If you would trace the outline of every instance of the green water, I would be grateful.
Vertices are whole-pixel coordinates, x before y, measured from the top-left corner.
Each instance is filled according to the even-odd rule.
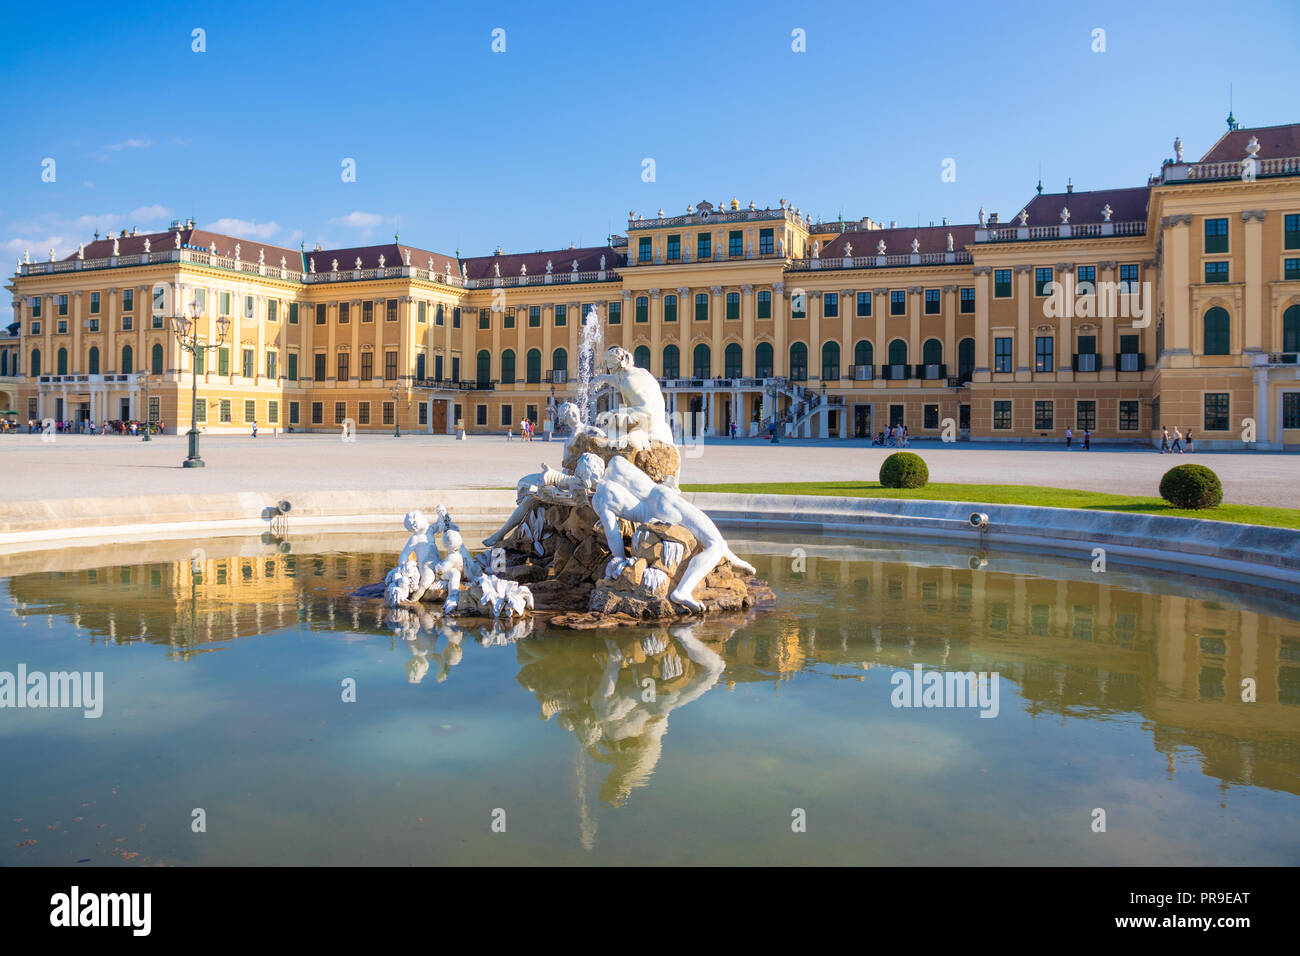
[[[1077,559],[991,554],[981,569],[967,550],[780,537],[732,541],[778,592],[778,610],[746,620],[592,633],[441,628],[434,615],[393,614],[349,592],[383,576],[405,535],[351,535],[290,540],[291,552],[239,538],[13,556],[0,560],[0,672],[102,671],[103,716],[87,720],[78,709],[0,708],[0,863],[85,865],[562,863],[1111,864],[1300,864],[1300,604],[1284,595],[1123,569],[1093,573],[1087,551]],[[921,671],[997,673],[998,709],[892,706],[893,679]],[[1256,699],[1241,700],[1247,678]]]

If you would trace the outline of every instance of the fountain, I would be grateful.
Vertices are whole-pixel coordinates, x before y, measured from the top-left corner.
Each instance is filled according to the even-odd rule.
[[[577,403],[581,416],[581,421],[585,424],[592,420],[592,409],[595,399],[595,394],[592,387],[595,376],[596,356],[601,353],[603,342],[603,331],[596,308],[592,306],[585,317],[581,333],[579,356],[579,382],[577,396]]]
[[[774,595],[749,564],[734,554],[712,520],[677,491],[681,459],[668,424],[663,394],[653,374],[636,366],[629,351],[617,346],[604,351],[604,374],[594,374],[601,329],[594,308],[584,324],[578,404],[566,402],[556,412],[557,426],[569,430],[561,469],[547,468],[525,476],[516,484],[516,508],[500,529],[483,540],[484,549],[475,556],[465,547],[455,522],[440,505],[432,523],[417,511],[407,514],[405,524],[412,535],[380,589],[390,608],[419,608],[422,602],[441,602],[443,615],[468,615],[508,622],[540,613],[557,626],[576,628],[614,627],[715,612],[736,612],[773,605]],[[601,413],[589,425],[591,397],[604,387],[618,395],[617,409]],[[377,597],[376,586],[364,592]]]

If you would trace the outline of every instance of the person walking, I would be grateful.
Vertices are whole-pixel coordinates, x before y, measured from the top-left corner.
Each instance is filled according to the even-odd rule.
[[[1189,428],[1185,438],[1185,447],[1186,453],[1190,454],[1194,452],[1194,441],[1192,429]]]
[[[1065,431],[1065,442],[1068,451],[1071,447],[1072,443],[1072,430],[1068,425]]]
[[[257,436],[258,428],[258,424],[255,419],[252,423],[252,428],[251,437],[255,439]]]
[[[1090,443],[1091,435],[1090,430],[1085,428],[1083,435],[1083,450],[1086,451],[1090,450]]]
[[[1174,437],[1170,449],[1171,454],[1175,451],[1180,454],[1183,454],[1182,445],[1182,435],[1180,429],[1175,425],[1174,432]]]
[[[737,427],[737,423],[733,420],[730,425],[731,440],[736,440],[738,431]]]
[[[1169,452],[1170,446],[1170,438],[1168,430],[1166,426],[1162,426],[1162,436],[1160,449],[1160,453],[1163,454]]]

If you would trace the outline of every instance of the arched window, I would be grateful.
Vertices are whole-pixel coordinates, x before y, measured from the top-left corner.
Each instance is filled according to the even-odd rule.
[[[541,382],[541,354],[539,349],[533,348],[528,351],[526,355],[526,377],[527,383],[536,384]]]
[[[484,387],[490,383],[490,368],[491,362],[489,350],[480,350],[477,354],[477,366],[476,375],[477,383],[480,387]]]
[[[640,345],[635,348],[634,353],[634,363],[637,367],[649,370],[650,364],[650,351],[648,347],[644,345]]]
[[[724,351],[724,376],[728,378],[739,378],[742,374],[742,360],[743,352],[741,346],[736,343],[730,343]]]
[[[98,347],[93,346],[89,349],[88,356],[88,366],[87,370],[89,374],[95,375],[100,373],[100,353]]]
[[[822,364],[821,377],[823,381],[838,381],[840,377],[840,348],[838,343],[831,341],[823,344],[822,351]]]
[[[973,374],[975,363],[975,339],[967,337],[960,340],[958,347],[958,377],[968,380]]]
[[[907,365],[907,342],[901,339],[896,339],[889,344],[888,351],[888,362],[891,366],[896,365]]]
[[[711,353],[708,344],[699,343],[693,351],[693,378],[708,378],[711,374]]]
[[[789,355],[790,362],[789,375],[790,379],[796,381],[805,381],[808,376],[807,362],[808,362],[807,346],[801,342],[795,342],[790,346]]]
[[[132,346],[128,344],[123,346],[121,356],[121,372],[124,374],[132,374],[134,370],[133,367],[133,351]]]
[[[1289,353],[1295,353],[1300,352],[1300,305],[1293,305],[1286,310],[1283,317],[1283,342],[1282,351]]]
[[[152,348],[151,357],[151,370],[153,374],[163,374],[164,349],[161,343],[155,343]]]
[[[857,369],[861,370],[869,368],[873,365],[874,359],[872,342],[865,340],[860,340],[855,344],[854,351],[854,364]],[[854,374],[860,376],[870,375],[870,372],[859,371]]]
[[[774,360],[774,353],[772,345],[766,342],[762,342],[757,345],[755,352],[755,376],[759,378],[769,378],[773,376]]]
[[[506,349],[502,354],[501,363],[501,383],[504,385],[515,383],[515,355],[514,351],[510,349]]]
[[[676,378],[680,377],[680,359],[678,347],[672,344],[665,346],[663,353],[663,376],[666,378]]]
[[[1223,308],[1215,306],[1207,310],[1204,315],[1204,342],[1203,355],[1230,355],[1230,318],[1228,312]]]
[[[57,369],[57,375],[68,375],[68,354],[67,349],[60,347],[56,355]]]
[[[34,348],[31,352],[29,367],[29,376],[34,377],[41,375],[41,354],[39,349]]]
[[[562,372],[567,374],[567,351],[563,348],[556,348],[553,353],[552,371]]]
[[[930,338],[924,342],[923,349],[922,364],[927,365],[939,365],[943,363],[943,347],[941,341],[936,338]]]

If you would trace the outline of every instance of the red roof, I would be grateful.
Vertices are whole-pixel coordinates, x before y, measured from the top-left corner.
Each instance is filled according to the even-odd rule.
[[[1256,155],[1258,159],[1300,156],[1300,124],[1288,124],[1277,126],[1231,130],[1225,133],[1202,158],[1201,162],[1221,162],[1242,160],[1248,155],[1246,147],[1253,136],[1259,141],[1260,149]]]
[[[600,260],[604,256],[606,270],[617,270],[626,264],[626,254],[607,246],[573,248],[518,254],[504,254],[467,258],[463,260],[469,279],[494,278],[493,265],[498,264],[502,278],[521,275],[521,267],[526,266],[528,275],[545,274],[547,262],[551,261],[553,274],[564,275],[572,273],[573,261],[577,260],[579,273],[600,271]]]
[[[388,268],[405,265],[409,252],[410,264],[415,267],[428,268],[432,258],[434,272],[447,273],[449,263],[452,274],[459,271],[456,257],[428,251],[397,242],[369,246],[318,250],[308,250],[305,254],[307,261],[314,260],[317,273],[330,272],[333,261],[337,259],[339,271],[350,271],[356,268],[356,261],[360,257],[362,269],[378,268],[380,255],[384,256],[384,266]]]
[[[1106,218],[1102,211],[1108,204],[1111,208],[1110,221],[1146,221],[1149,187],[1132,187],[1117,189],[1037,194],[1025,208],[1029,215],[1027,226],[1060,225],[1062,208],[1069,207],[1071,224],[1104,222]],[[1004,226],[1019,226],[1019,210],[998,225]]]
[[[976,226],[972,224],[953,224],[947,225],[866,230],[849,230],[834,237],[820,249],[821,258],[842,257],[846,255],[845,246],[851,243],[853,256],[878,255],[878,244],[882,240],[886,243],[886,255],[911,254],[913,239],[919,240],[918,253],[941,253],[947,251],[947,235],[952,234],[954,251],[961,251],[966,244],[973,243]]]
[[[190,228],[179,229],[182,248],[209,251],[215,243],[219,255],[233,257],[236,245],[240,245],[240,258],[244,261],[258,262],[259,252],[264,252],[265,264],[278,267],[280,258],[285,257],[289,269],[299,269],[301,261],[299,250],[274,245],[260,241],[236,237]],[[124,256],[143,253],[147,238],[153,253],[175,248],[176,229],[163,232],[145,233],[138,235],[117,236],[118,254]],[[112,257],[114,236],[110,236],[86,244],[84,254],[87,259]],[[65,258],[76,259],[75,253]]]

